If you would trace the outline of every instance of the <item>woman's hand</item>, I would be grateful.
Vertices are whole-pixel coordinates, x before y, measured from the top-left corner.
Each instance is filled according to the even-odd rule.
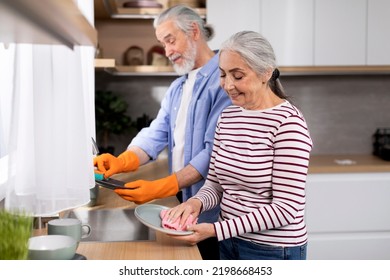
[[[176,219],[180,219],[179,225],[183,225],[191,214],[196,219],[199,215],[202,208],[202,203],[199,199],[191,198],[185,202],[173,208],[169,209],[166,213],[163,218],[167,218],[171,221],[176,221]],[[186,230],[193,231],[193,234],[181,236],[173,235],[169,235],[173,238],[180,240],[185,241],[192,245],[194,245],[201,241],[210,237],[216,236],[214,225],[209,223],[202,223],[200,224],[192,224],[187,226]]]
[[[179,224],[180,226],[184,224],[187,220],[190,215],[195,219],[198,217],[201,211],[202,203],[200,200],[192,198],[181,204],[175,207],[168,210],[163,217],[164,220],[175,222],[178,219],[180,219]]]
[[[209,223],[200,223],[202,224],[189,225],[186,230],[193,231],[193,234],[187,235],[180,235],[182,236],[174,235],[170,235],[170,237],[187,242],[192,245],[194,245],[201,241],[210,237],[212,237],[216,236],[214,225]]]

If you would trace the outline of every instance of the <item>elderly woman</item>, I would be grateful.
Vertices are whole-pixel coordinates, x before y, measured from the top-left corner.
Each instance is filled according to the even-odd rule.
[[[292,103],[288,101],[280,82],[273,49],[268,41],[257,32],[243,31],[234,35],[221,46],[219,61],[221,87],[225,89],[233,104],[222,111],[215,132],[213,149],[207,179],[198,193],[186,202],[166,212],[164,220],[174,221],[179,218],[182,225],[190,215],[192,220],[202,212],[220,205],[221,209],[219,220],[214,223],[202,223],[188,226],[187,229],[193,231],[191,235],[174,237],[194,244],[208,237],[216,236],[219,241],[221,259],[306,259],[307,233],[304,219],[305,201],[305,187],[312,141],[303,115]]]

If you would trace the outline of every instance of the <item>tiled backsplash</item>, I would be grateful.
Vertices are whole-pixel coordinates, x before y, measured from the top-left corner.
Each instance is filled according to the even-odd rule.
[[[378,127],[390,127],[390,75],[346,75],[324,76],[284,76],[282,72],[281,81],[286,91],[293,101],[303,112],[308,124],[314,143],[313,154],[372,154],[372,135]],[[128,113],[134,120],[145,113],[151,117],[155,117],[160,107],[160,102],[173,77],[148,77],[112,76],[103,72],[96,72],[96,89],[103,90],[110,90],[126,97],[129,103]],[[123,151],[131,139],[131,135],[125,135],[118,137],[113,137],[113,142],[116,148],[116,153]]]
[[[286,77],[282,79],[284,85],[287,91],[293,98],[296,103],[302,110],[308,123],[314,143],[313,154],[369,154],[373,152],[372,143],[372,136],[377,127],[390,127],[390,76],[377,76],[363,75],[361,76],[317,76],[295,77]]]

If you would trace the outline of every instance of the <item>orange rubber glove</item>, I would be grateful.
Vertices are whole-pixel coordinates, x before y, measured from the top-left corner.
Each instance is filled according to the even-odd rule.
[[[173,174],[164,178],[152,181],[139,180],[125,184],[126,189],[115,189],[115,192],[119,195],[124,199],[134,202],[138,204],[142,204],[158,198],[163,198],[171,196],[176,195],[179,190],[177,178],[175,174]]]
[[[139,168],[139,159],[135,153],[131,151],[126,151],[116,157],[108,153],[103,154],[98,156],[94,158],[94,166],[96,166],[99,171],[104,173],[104,177],[107,178],[115,174],[125,172],[133,171]]]

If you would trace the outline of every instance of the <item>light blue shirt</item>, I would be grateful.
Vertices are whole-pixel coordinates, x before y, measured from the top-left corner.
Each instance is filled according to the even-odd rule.
[[[184,166],[190,164],[206,179],[208,170],[214,137],[216,123],[220,114],[231,102],[227,94],[220,86],[220,72],[218,66],[218,54],[216,54],[207,64],[203,66],[197,74],[192,97],[188,109],[186,124],[186,129],[184,153]],[[172,150],[174,146],[174,140],[173,136],[177,115],[180,105],[183,85],[187,76],[185,75],[176,79],[170,86],[162,102],[162,104],[157,116],[147,128],[143,128],[131,142],[129,146],[135,145],[142,149],[154,160],[168,146],[168,153],[169,171],[172,172]],[[195,184],[182,190],[184,201],[195,195],[200,188],[204,183],[204,179]],[[199,218],[199,222],[213,222],[217,220],[219,209],[215,209],[203,213]]]

